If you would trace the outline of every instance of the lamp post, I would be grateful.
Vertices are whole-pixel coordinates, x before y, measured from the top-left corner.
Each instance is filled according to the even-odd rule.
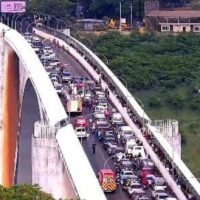
[[[122,77],[120,76],[115,76],[118,78],[122,80],[123,80],[124,84],[125,82],[125,86],[128,90],[128,85],[126,80]]]
[[[7,20],[7,26],[11,25],[10,24],[10,17],[9,19],[10,15],[14,14],[12,13],[8,13]]]
[[[30,17],[25,17],[25,19],[24,17],[20,23],[20,26],[22,32],[23,30],[23,22],[28,19],[30,19]]]
[[[96,55],[100,55],[100,56],[104,57],[104,58],[106,61],[107,66],[109,63],[107,57],[103,54],[97,53],[95,52]]]
[[[26,32],[29,32],[29,27],[33,24],[35,24],[35,22],[33,22],[29,24],[26,29]]]
[[[80,39],[88,41],[90,44],[92,50],[93,45],[91,41],[89,39],[82,36],[78,38],[80,38]]]
[[[135,99],[140,102],[140,103],[142,107],[143,112],[142,121],[142,127],[144,127],[144,104],[141,99],[137,98],[139,97],[134,96]],[[117,76],[116,77],[124,81],[126,89],[127,88],[128,90],[128,85],[126,81],[123,77]],[[143,134],[143,130],[142,128],[142,132]]]
[[[67,28],[67,25],[64,20],[60,19],[58,19],[58,23],[59,21],[65,25],[65,28]],[[61,28],[62,30],[62,25]]]
[[[14,23],[15,25],[14,29],[16,30],[17,28],[17,22],[18,18],[19,18],[23,15],[18,15],[16,18]]]
[[[58,19],[53,15],[51,15],[50,17],[50,21],[52,17],[53,18],[56,20],[56,30],[58,30]]]
[[[144,105],[141,99],[135,96],[134,97],[135,99],[140,102],[140,103],[142,107],[143,112],[142,123],[143,129],[144,127]],[[143,130],[142,128],[142,132],[143,134]]]
[[[112,158],[116,156],[115,154],[113,155],[107,159],[105,161],[103,167],[105,169],[107,164]]]
[[[14,19],[17,15],[17,17],[21,15],[22,14],[16,14],[12,16],[11,23],[11,28],[14,28]]]
[[[121,1],[120,4],[120,19],[119,30],[121,33],[122,29],[121,18]]]

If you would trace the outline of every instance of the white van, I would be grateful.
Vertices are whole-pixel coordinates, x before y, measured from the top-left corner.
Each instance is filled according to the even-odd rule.
[[[87,132],[85,127],[76,127],[75,130],[75,132],[78,138],[85,138],[89,137],[89,134]]]

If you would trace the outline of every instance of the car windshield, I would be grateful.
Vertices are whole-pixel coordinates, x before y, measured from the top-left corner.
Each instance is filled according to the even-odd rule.
[[[130,186],[132,187],[130,188],[135,189],[142,189],[141,185],[137,184],[138,185],[135,184]]]
[[[131,171],[126,171],[125,170],[124,175],[133,175],[133,172]]]
[[[132,135],[132,131],[125,131],[124,134],[127,135]]]
[[[85,132],[85,129],[83,128],[81,129],[77,129],[76,132]]]

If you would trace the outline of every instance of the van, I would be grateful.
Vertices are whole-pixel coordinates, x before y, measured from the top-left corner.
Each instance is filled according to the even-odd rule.
[[[75,132],[78,138],[85,138],[89,137],[89,134],[87,132],[85,127],[75,127]]]

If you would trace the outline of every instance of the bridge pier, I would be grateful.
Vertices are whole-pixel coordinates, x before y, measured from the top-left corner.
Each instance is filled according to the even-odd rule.
[[[71,183],[70,178],[63,163],[63,161],[59,151],[56,139],[55,140],[56,129],[48,126],[48,124],[36,122],[34,126],[34,135],[32,139],[32,184],[39,184],[43,191],[50,193],[57,199],[62,198],[62,199],[67,198],[73,199],[77,198]]]

